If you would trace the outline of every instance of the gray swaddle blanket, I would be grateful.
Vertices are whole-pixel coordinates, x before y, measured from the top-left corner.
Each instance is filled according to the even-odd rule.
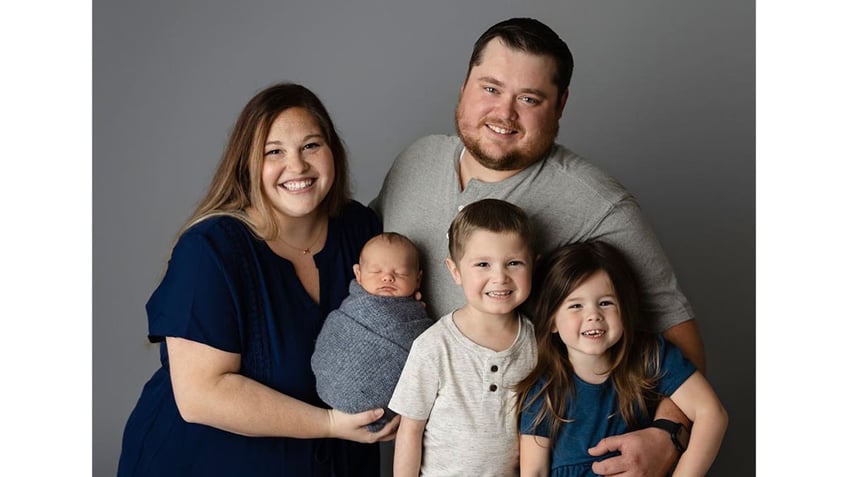
[[[318,395],[326,404],[346,413],[356,413],[382,407],[386,413],[377,421],[367,427],[372,431],[380,430],[394,415],[387,407],[400,376],[413,340],[433,323],[420,302],[411,297],[390,297],[370,295],[353,279],[349,287],[350,295],[344,299],[339,308],[329,314],[318,336],[310,364],[315,375]]]

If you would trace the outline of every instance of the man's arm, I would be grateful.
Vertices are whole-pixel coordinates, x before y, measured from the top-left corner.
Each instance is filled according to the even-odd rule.
[[[706,375],[706,369],[704,345],[695,320],[689,320],[667,329],[662,333],[664,338],[676,346],[682,351],[683,355],[693,363],[702,374]]]

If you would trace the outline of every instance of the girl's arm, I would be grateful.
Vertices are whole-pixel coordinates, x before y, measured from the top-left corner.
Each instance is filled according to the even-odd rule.
[[[728,422],[728,416],[718,397],[704,375],[696,371],[670,396],[672,400],[687,416],[693,422],[688,447],[681,457],[674,471],[673,476],[704,476],[716,457],[722,441]]]
[[[520,451],[520,475],[523,477],[527,476],[534,477],[548,477],[550,473],[550,439],[541,436],[522,434],[519,441]]]
[[[395,444],[393,475],[396,477],[418,477],[420,472],[423,436],[424,431],[427,421],[413,419],[403,416],[401,419]]]
[[[281,436],[299,438],[315,438],[332,437],[367,443],[392,439],[398,423],[396,418],[377,433],[369,432],[365,426],[379,418],[384,413],[382,409],[371,410],[352,415],[333,410],[313,406],[281,393],[239,373],[241,362],[239,354],[226,352],[201,343],[181,338],[167,337],[166,341],[175,400],[181,416],[187,422],[204,424],[237,434],[249,436]]]

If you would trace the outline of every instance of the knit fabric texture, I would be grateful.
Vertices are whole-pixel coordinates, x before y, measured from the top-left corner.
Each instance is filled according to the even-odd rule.
[[[367,427],[372,433],[379,430],[396,415],[387,407],[400,376],[413,341],[419,335],[433,323],[421,302],[412,297],[389,297],[373,295],[365,291],[354,279],[349,287],[350,294],[339,307],[328,315],[318,336],[311,360],[311,366],[316,378],[316,386],[319,397],[330,406],[346,413],[357,413],[380,407],[385,410],[384,416]]]

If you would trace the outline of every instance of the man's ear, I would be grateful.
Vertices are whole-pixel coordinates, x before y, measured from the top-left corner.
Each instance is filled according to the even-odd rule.
[[[423,274],[423,270],[421,270],[419,269],[417,276],[417,278],[416,289],[420,288],[420,285],[422,280]]]
[[[445,263],[454,280],[457,285],[461,285],[461,277],[458,268],[451,258],[449,257],[445,259]]]
[[[361,272],[359,264],[354,264],[353,266],[353,270],[357,283],[361,284]]]
[[[558,121],[561,117],[563,113],[565,105],[567,101],[569,94],[569,90],[567,87],[566,89],[563,93],[559,99],[557,115],[557,117]]]

